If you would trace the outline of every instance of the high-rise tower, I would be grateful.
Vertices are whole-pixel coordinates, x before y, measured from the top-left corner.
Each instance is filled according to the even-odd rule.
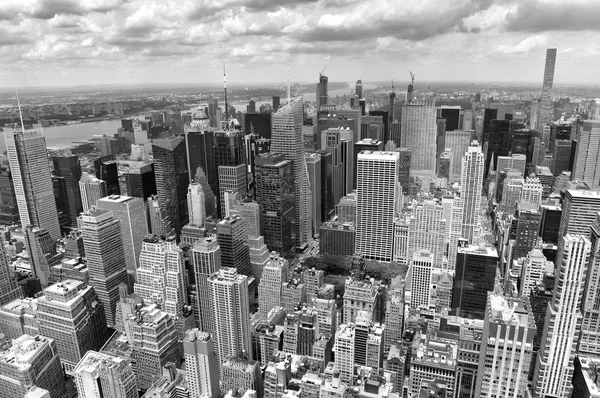
[[[96,206],[96,203],[98,199],[108,196],[108,192],[106,182],[95,177],[94,176],[84,172],[79,182],[79,185],[81,197],[83,211],[85,212],[89,211],[92,206]]]
[[[402,110],[401,125],[401,143],[399,147],[412,149],[411,166],[411,172],[416,172],[426,177],[434,175],[436,167],[437,111],[435,105],[435,101],[414,101],[405,103]]]
[[[7,255],[3,244],[0,248],[0,305],[6,304],[20,297],[22,293],[20,288],[17,284],[10,270]]]
[[[592,257],[589,266],[589,271],[587,277],[587,283],[583,299],[582,312],[583,310],[583,321],[581,331],[581,336],[577,352],[582,353],[589,354],[593,356],[600,354],[600,251],[600,211],[591,227],[590,240],[592,245],[591,250]]]
[[[206,218],[206,213],[205,198],[203,188],[200,184],[196,183],[191,183],[188,188],[188,193],[187,197],[188,205],[189,223],[190,225],[199,227],[203,226]]]
[[[461,186],[461,198],[464,204],[463,229],[462,237],[468,239],[469,243],[478,244],[480,237],[480,220],[481,202],[482,198],[481,191],[483,187],[484,160],[484,156],[477,141],[473,141],[464,155],[462,163]]]
[[[310,239],[311,235],[310,195],[308,183],[308,175],[305,161],[303,135],[303,101],[300,96],[281,108],[272,118],[272,134],[271,151],[283,154],[286,160],[293,161],[294,173],[294,211],[292,237],[297,248],[304,248]]]
[[[35,130],[15,129],[12,133],[8,132],[5,133],[6,146],[21,223],[23,227],[31,225],[47,230],[55,240],[60,238],[61,234],[47,154],[44,134]]]
[[[77,218],[83,210],[79,185],[79,181],[82,175],[81,168],[79,164],[78,156],[56,156],[52,157],[53,169],[53,175],[64,178],[66,196],[64,200],[66,204],[69,225],[73,227],[77,227]]]
[[[214,333],[214,315],[211,288],[208,282],[209,277],[221,268],[221,253],[220,248],[215,238],[210,237],[201,239],[195,242],[190,255],[194,270],[196,285],[196,313],[198,320],[198,326],[201,331],[210,333]]]
[[[548,305],[541,346],[535,367],[533,379],[535,397],[564,397],[569,396],[572,388],[571,382],[574,368],[573,363],[581,329],[582,317],[580,307],[586,282],[586,278],[591,249],[591,241],[584,236],[567,234],[560,242],[561,246],[558,252],[563,255],[556,258],[557,282],[554,288],[553,296]]]
[[[397,197],[399,193],[399,184],[398,180],[399,168],[399,152],[362,151],[358,156],[357,177],[356,239],[355,247],[357,252],[361,253],[366,258],[384,261],[390,261],[392,257],[393,226],[394,216],[397,209]]]
[[[539,119],[534,128],[541,129],[548,124],[549,124],[552,119],[552,90],[556,60],[557,48],[549,48],[546,52],[546,56],[541,100],[541,108],[537,115]]]
[[[194,329],[187,332],[183,344],[186,367],[186,378],[189,384],[190,398],[199,398],[203,397],[214,398],[220,397],[219,380],[219,375],[218,371],[219,367],[215,351],[215,344],[211,334]]]
[[[600,187],[600,121],[587,120],[583,122],[583,127],[580,131],[579,140],[577,141],[575,157],[573,163],[573,172],[572,174],[573,180],[585,181],[593,189]]]

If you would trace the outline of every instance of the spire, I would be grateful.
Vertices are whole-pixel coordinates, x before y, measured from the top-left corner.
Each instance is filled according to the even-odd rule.
[[[288,104],[292,103],[291,102],[291,95],[290,76],[290,58],[289,49],[288,52],[288,65],[287,84],[287,96]]]
[[[18,105],[19,112],[21,125],[23,133],[25,132],[25,130],[23,118],[22,111],[18,94],[18,90],[16,90],[16,97]]]
[[[225,62],[223,60],[224,86],[224,90],[225,110],[225,119],[229,124],[229,112],[227,98],[226,76]]]

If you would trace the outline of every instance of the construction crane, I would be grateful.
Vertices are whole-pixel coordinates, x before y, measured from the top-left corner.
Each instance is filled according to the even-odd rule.
[[[319,76],[323,76],[323,74],[325,71],[327,67],[327,64],[319,74]]]
[[[410,71],[409,71],[411,78],[411,85],[414,86],[414,81],[415,75]]]

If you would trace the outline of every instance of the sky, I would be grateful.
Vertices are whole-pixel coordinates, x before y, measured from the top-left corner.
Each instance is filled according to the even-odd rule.
[[[505,82],[542,82],[545,48],[556,47],[558,51],[554,84],[600,84],[600,0],[0,0],[0,86],[8,87],[159,83],[213,83],[221,81],[225,61],[228,82],[245,83],[286,82],[289,67],[292,82],[316,82],[324,67],[330,81],[381,81],[391,79],[405,85],[411,70],[420,81]]]

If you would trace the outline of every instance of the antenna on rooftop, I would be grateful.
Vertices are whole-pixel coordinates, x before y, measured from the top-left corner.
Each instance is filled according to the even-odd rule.
[[[223,67],[224,85],[224,89],[225,109],[225,119],[229,124],[229,112],[227,98],[226,76],[225,62],[224,60],[223,63]]]
[[[19,112],[21,125],[23,133],[25,132],[25,130],[23,118],[22,111],[19,98],[18,91],[17,89],[16,92],[16,97],[18,105]]]
[[[290,76],[290,58],[289,49],[288,52],[288,65],[287,84],[287,96],[288,104],[292,103],[291,102],[291,95]]]

